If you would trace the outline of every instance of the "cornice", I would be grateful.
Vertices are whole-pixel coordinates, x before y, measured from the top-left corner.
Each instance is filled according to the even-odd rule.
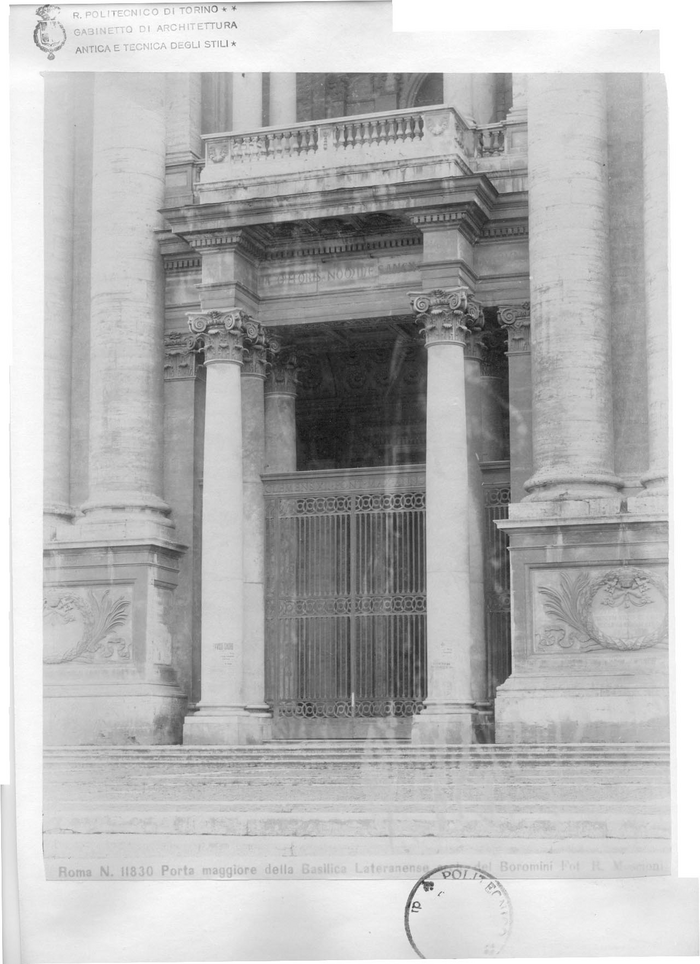
[[[486,174],[473,174],[450,178],[430,179],[382,185],[357,186],[338,189],[247,199],[239,201],[219,201],[165,208],[161,212],[176,233],[184,237],[197,233],[235,230],[227,225],[236,225],[236,229],[274,222],[290,221],[321,217],[360,215],[370,213],[393,213],[405,219],[426,209],[446,209],[463,210],[469,202],[481,209],[487,218],[498,201],[498,193]]]

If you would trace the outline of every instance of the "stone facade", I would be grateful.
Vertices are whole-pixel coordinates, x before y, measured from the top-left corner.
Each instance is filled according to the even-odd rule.
[[[287,735],[392,737],[433,744],[666,742],[668,736],[666,97],[660,78],[631,75],[246,75],[145,74],[46,76],[46,258],[45,655],[46,739],[50,744],[259,743]],[[510,632],[494,636],[495,612],[510,613]],[[284,566],[295,574],[293,589],[282,591]]]

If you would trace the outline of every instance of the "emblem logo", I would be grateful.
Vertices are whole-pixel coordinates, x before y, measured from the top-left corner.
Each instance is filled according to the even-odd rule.
[[[56,19],[61,10],[59,6],[49,4],[37,8],[36,15],[39,19],[33,33],[34,42],[42,51],[47,53],[49,61],[55,59],[55,52],[63,47],[67,38],[66,32],[62,24]]]

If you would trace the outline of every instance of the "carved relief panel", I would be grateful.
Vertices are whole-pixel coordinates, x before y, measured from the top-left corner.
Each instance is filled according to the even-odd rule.
[[[47,588],[44,595],[44,664],[76,663],[129,663],[133,659],[132,602],[132,587],[52,587]]]
[[[668,642],[668,591],[665,575],[660,567],[624,565],[611,568],[551,570],[535,570],[533,574],[534,632],[533,646],[536,654],[557,654],[611,651],[630,652],[666,646]]]

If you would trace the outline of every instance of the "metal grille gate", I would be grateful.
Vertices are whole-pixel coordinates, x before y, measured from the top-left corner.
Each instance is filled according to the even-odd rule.
[[[425,517],[425,473],[415,467],[306,472],[266,478],[266,700],[272,708],[276,737],[361,735],[368,725],[376,732],[401,729],[421,707],[426,687]]]
[[[495,698],[497,687],[502,684],[511,673],[510,606],[510,574],[507,536],[494,525],[495,520],[507,518],[510,499],[510,487],[506,483],[484,484],[484,504],[486,517],[485,572],[486,608],[486,628],[488,688],[489,699]]]

